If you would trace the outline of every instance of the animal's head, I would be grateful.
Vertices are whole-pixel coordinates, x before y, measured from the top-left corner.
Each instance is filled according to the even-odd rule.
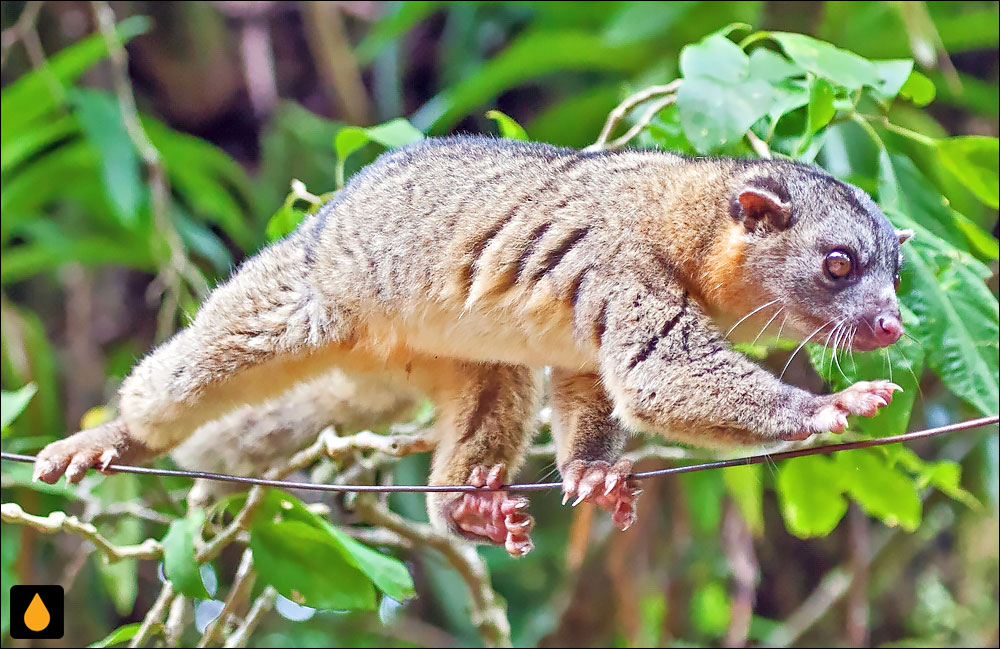
[[[802,337],[828,345],[866,351],[892,345],[904,334],[896,293],[903,259],[900,245],[913,235],[912,230],[897,230],[863,190],[838,180],[819,169],[795,163],[771,162],[751,166],[732,196],[730,215],[742,225],[744,269],[761,290],[787,313],[787,326]]]

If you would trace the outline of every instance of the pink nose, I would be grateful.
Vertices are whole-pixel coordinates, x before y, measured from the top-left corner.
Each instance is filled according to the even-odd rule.
[[[898,316],[890,313],[884,313],[876,318],[875,336],[881,346],[885,346],[890,345],[898,341],[904,332],[904,328]]]

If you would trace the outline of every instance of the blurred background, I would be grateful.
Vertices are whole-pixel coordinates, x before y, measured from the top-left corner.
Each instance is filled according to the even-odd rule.
[[[336,189],[335,136],[346,125],[369,126],[402,116],[427,135],[498,132],[486,110],[498,109],[522,124],[530,139],[578,147],[594,142],[610,110],[633,90],[677,78],[680,48],[732,23],[809,34],[872,59],[912,58],[938,91],[930,106],[894,108],[893,120],[929,137],[998,134],[998,6],[997,2],[110,2],[129,54],[124,78],[99,51],[60,60],[64,48],[101,38],[90,2],[2,2],[3,163],[2,376],[5,391],[33,382],[37,390],[23,415],[4,434],[4,450],[27,452],[105,415],[102,409],[135,360],[185,322],[207,290],[243,258],[267,242],[268,225],[286,202],[292,178],[317,195]],[[819,646],[998,646],[998,447],[995,428],[913,446],[920,456],[957,462],[973,504],[926,492],[921,525],[912,533],[869,519],[853,502],[837,528],[824,538],[800,539],[787,531],[774,492],[764,490],[756,527],[730,493],[739,486],[710,472],[647,484],[637,528],[627,535],[610,534],[599,520],[560,508],[556,496],[534,498],[536,551],[515,563],[500,550],[483,548],[496,591],[505,599],[516,646],[778,645]],[[403,607],[370,613],[304,612],[289,602],[262,622],[251,646],[459,646],[482,643],[467,612],[468,591],[452,570],[434,555],[405,556],[420,596]],[[65,645],[96,640],[119,625],[140,620],[159,592],[156,562],[124,562],[109,568],[89,559],[76,537],[50,536],[3,524],[3,597],[9,583],[64,583],[72,613]],[[914,150],[911,156],[955,210],[996,238],[997,214]],[[911,428],[965,419],[974,412],[928,375],[923,380]],[[170,196],[148,195],[157,166],[131,144],[112,97],[132,92],[162,172],[169,178]],[[67,507],[64,493],[33,491],[4,463],[4,498],[38,514]],[[162,523],[107,523],[109,537],[124,541],[163,535]],[[407,457],[394,468],[397,483],[425,482],[426,457]],[[179,486],[139,482],[101,499],[120,500]],[[421,497],[392,499],[393,509],[409,518],[426,521]],[[382,150],[372,143],[345,163],[348,176]],[[822,385],[805,361],[793,369],[794,381],[817,388]],[[521,473],[526,480],[541,477],[552,468],[539,459]],[[219,575],[231,575],[239,554],[217,561]],[[67,104],[74,111],[71,123],[56,108]],[[769,483],[776,473],[768,466],[759,479]],[[996,260],[988,284],[996,294]],[[21,646],[4,633],[3,646]]]

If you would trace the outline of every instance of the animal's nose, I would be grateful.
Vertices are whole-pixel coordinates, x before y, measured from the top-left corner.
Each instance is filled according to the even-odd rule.
[[[884,312],[876,318],[874,330],[875,336],[880,346],[885,346],[890,345],[898,341],[904,332],[904,328],[898,315],[890,312]]]

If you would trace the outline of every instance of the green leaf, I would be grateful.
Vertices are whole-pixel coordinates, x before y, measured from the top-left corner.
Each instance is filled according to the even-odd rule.
[[[836,112],[834,105],[835,92],[829,82],[822,78],[814,77],[810,80],[808,111],[808,128],[809,134],[814,134],[826,126],[834,116]]]
[[[439,1],[411,0],[406,2],[393,3],[389,5],[390,11],[376,22],[355,50],[355,54],[360,64],[371,63],[384,48],[444,4]],[[390,9],[395,5],[395,12]]]
[[[994,209],[1000,207],[998,171],[998,159],[1000,159],[1000,148],[997,137],[975,136],[958,136],[937,141],[938,156],[943,166],[947,169],[983,202]]]
[[[123,643],[133,638],[142,626],[141,621],[120,626],[102,639],[87,646],[93,648],[104,648]]]
[[[677,104],[681,122],[688,140],[701,154],[718,150],[735,141],[742,139],[748,129],[761,117],[768,114],[774,99],[772,88],[767,82],[753,80],[737,83],[727,83],[708,78],[697,77],[685,80],[677,92]]]
[[[603,36],[605,43],[614,46],[623,45],[654,38],[669,32],[698,2],[682,1],[667,2],[631,2],[621,3],[622,9],[607,22]]]
[[[934,487],[949,497],[973,509],[980,509],[982,505],[973,494],[961,487],[961,481],[962,467],[957,462],[945,460],[934,462],[921,462],[918,478],[918,486],[922,488],[929,485]]]
[[[758,79],[772,83],[776,83],[794,77],[802,77],[805,73],[803,69],[776,52],[761,47],[754,50],[749,56],[749,78]]]
[[[810,359],[818,374],[836,390],[843,390],[858,381],[890,379],[902,387],[904,391],[895,393],[891,405],[881,409],[875,417],[851,417],[850,426],[874,437],[882,437],[900,434],[906,432],[914,402],[920,390],[919,379],[923,371],[925,354],[923,346],[909,337],[904,337],[893,346],[872,352],[845,353],[841,349],[835,357],[834,350],[818,345],[809,345]],[[917,318],[905,305],[901,305],[903,323],[907,330],[916,331],[919,323]]]
[[[512,118],[501,111],[495,110],[490,110],[484,115],[488,118],[496,121],[502,137],[517,140],[526,141],[529,139],[524,128]]]
[[[907,262],[901,273],[903,280],[901,299],[917,316],[916,334],[926,353],[927,364],[953,393],[967,401],[985,415],[997,414],[999,409],[1000,389],[997,384],[1000,325],[1000,310],[996,299],[984,281],[992,273],[982,263],[938,237],[905,214],[887,208],[886,213],[897,227],[915,229],[916,235],[907,245],[905,256]]]
[[[786,461],[780,466],[776,483],[781,511],[788,530],[801,538],[826,536],[834,529],[847,511],[847,502],[842,493],[839,470],[833,459],[819,455],[814,455]]]
[[[884,454],[868,449],[861,449],[834,454],[834,459],[841,473],[841,484],[866,513],[882,520],[889,527],[901,526],[904,530],[912,532],[919,526],[922,514],[922,503],[917,489],[912,480],[887,462]]]
[[[126,559],[115,562],[106,561],[102,555],[95,553],[93,557],[102,582],[119,615],[128,616],[134,608],[138,590],[138,559]],[[92,490],[103,506],[115,503],[134,501],[140,498],[139,479],[134,475],[118,475],[112,478],[101,480]],[[107,517],[97,524],[98,529],[108,540],[117,545],[130,545],[138,543],[142,540],[142,521],[132,516]]]
[[[258,515],[251,529],[250,546],[257,570],[264,582],[270,584],[281,594],[299,604],[315,608],[340,610],[347,609],[374,610],[376,605],[374,588],[366,575],[347,560],[341,549],[326,531],[299,520],[273,522]]]
[[[731,603],[724,584],[719,581],[710,581],[701,587],[694,593],[691,604],[691,611],[692,619],[699,632],[705,635],[714,637],[724,635],[729,625],[731,617]]]
[[[749,70],[749,58],[740,47],[721,34],[712,34],[698,43],[687,45],[681,51],[679,65],[682,75],[686,80],[698,77],[709,78],[728,83],[738,83],[748,78]]]
[[[918,71],[914,70],[907,79],[899,91],[900,95],[911,100],[916,106],[921,107],[925,106],[932,102],[936,95],[936,88],[934,82],[929,78]]]
[[[95,33],[49,57],[46,65],[23,76],[3,89],[0,95],[0,111],[4,115],[0,125],[0,142],[4,147],[15,136],[26,131],[29,124],[54,109],[62,100],[62,96],[55,94],[52,84],[67,86],[76,80],[81,74],[107,55],[107,48],[102,34]],[[151,23],[145,16],[132,16],[120,22],[116,27],[119,36],[124,43],[149,29]]]
[[[269,220],[266,227],[266,234],[269,242],[276,241],[286,236],[292,232],[307,215],[304,211],[296,208],[286,202]]]
[[[20,553],[23,535],[21,525],[5,525],[0,528],[0,534],[2,534],[2,543],[0,543],[0,592],[0,635],[5,636],[9,631],[11,619],[10,610],[10,599],[11,587],[20,584],[15,568],[15,564]]]
[[[340,542],[341,546],[350,556],[358,568],[368,576],[379,590],[390,597],[401,602],[415,596],[414,584],[411,576],[405,565],[398,560],[366,546],[335,527],[328,522],[324,521],[326,529]]]
[[[703,472],[684,473],[679,477],[684,487],[685,500],[696,530],[703,534],[713,534],[717,532],[721,524],[722,514],[722,504],[725,488],[721,475],[716,472]]]
[[[913,73],[913,61],[909,59],[898,59],[894,60],[872,61],[878,76],[878,83],[874,91],[877,96],[885,102],[891,102],[899,93]]]
[[[414,595],[414,588],[411,576],[405,565],[396,559],[378,552],[363,545],[332,525],[328,520],[308,510],[302,502],[283,492],[270,491],[261,507],[259,515],[273,521],[280,520],[304,523],[328,535],[328,540],[336,546],[350,565],[360,570],[385,594],[399,601],[403,601]]]
[[[134,230],[139,224],[139,210],[146,201],[146,194],[142,181],[139,157],[124,124],[117,102],[110,94],[93,90],[73,89],[68,94],[81,128],[88,140],[100,156],[102,181],[110,203],[122,224]]]
[[[0,173],[6,174],[12,170],[20,163],[37,152],[52,146],[57,142],[78,133],[79,125],[75,117],[71,115],[65,115],[53,121],[33,125],[22,133],[18,133],[13,136],[10,142],[5,143],[0,150]]]
[[[938,237],[959,249],[970,247],[983,256],[997,259],[997,240],[965,216],[951,208],[950,204],[934,187],[933,183],[919,171],[913,161],[902,155],[891,155],[886,151],[881,151],[879,158],[879,200],[884,206],[907,214]]]
[[[836,47],[828,43],[800,34],[784,32],[772,32],[771,37],[779,43],[787,55],[797,64],[804,69],[850,90],[857,90],[865,86],[878,87],[879,75],[875,64],[851,52]]]
[[[35,383],[29,383],[14,391],[4,391],[0,392],[0,427],[5,435],[10,423],[14,421],[23,411],[37,391],[37,387]]]
[[[614,71],[631,70],[648,60],[653,48],[644,45],[610,46],[599,36],[582,30],[527,30],[517,36],[511,44],[461,81],[433,97],[412,116],[412,123],[430,133],[443,133],[477,107],[489,103],[500,93],[521,83],[550,74],[584,70],[605,70]]]
[[[185,518],[173,521],[162,541],[164,550],[164,572],[177,591],[189,597],[201,599],[210,598],[201,577],[199,565],[195,558],[194,536],[201,533],[201,529],[205,519],[205,511],[199,508],[191,508]]]
[[[730,496],[738,507],[749,529],[754,536],[760,537],[764,530],[763,503],[763,483],[760,465],[746,465],[726,468],[722,470],[724,484]]]
[[[338,157],[337,178],[337,187],[342,187],[344,183],[344,166],[347,158],[353,153],[370,142],[376,142],[388,148],[395,148],[419,141],[424,138],[423,134],[405,119],[399,118],[371,127],[349,127],[341,129],[337,134],[334,141],[335,151]]]

